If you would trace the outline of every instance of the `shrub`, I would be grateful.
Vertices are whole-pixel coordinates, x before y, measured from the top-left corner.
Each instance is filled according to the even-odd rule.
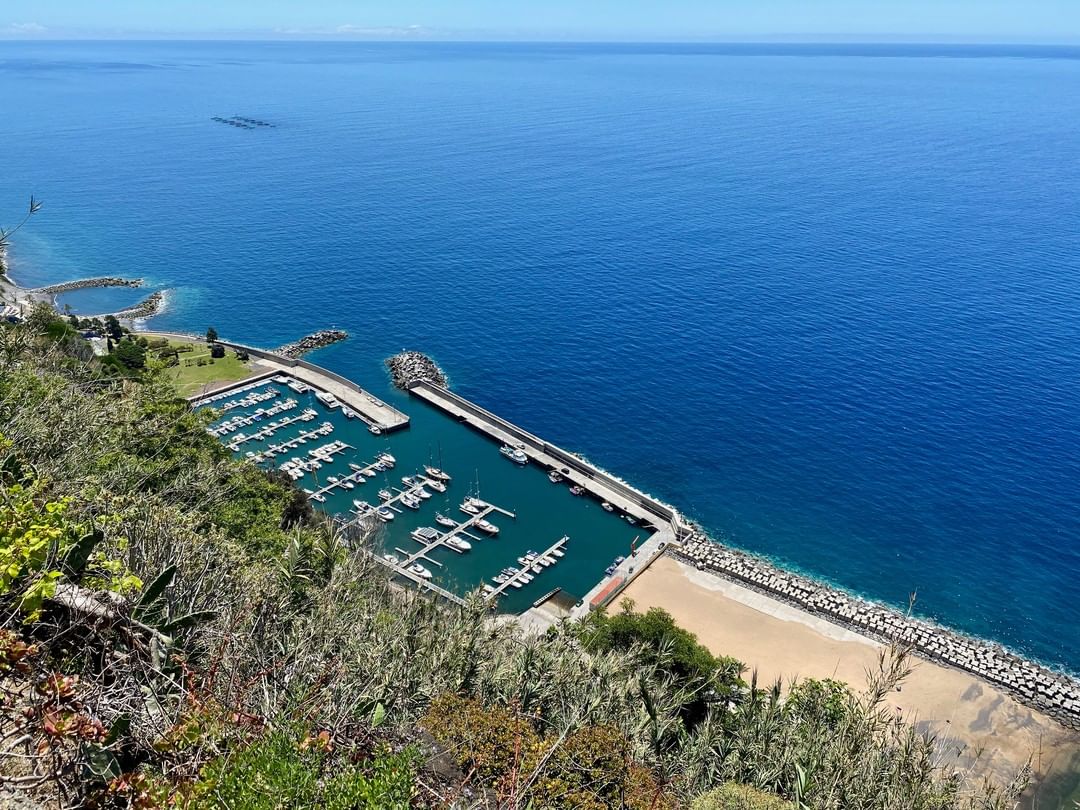
[[[706,793],[694,800],[689,810],[795,810],[795,805],[773,794],[762,791],[749,786],[727,783],[719,788]]]

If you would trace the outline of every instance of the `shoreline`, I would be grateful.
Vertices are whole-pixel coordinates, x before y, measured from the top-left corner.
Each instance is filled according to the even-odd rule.
[[[680,547],[670,549],[672,555],[695,568],[788,605],[807,614],[878,643],[898,642],[921,660],[971,675],[1007,694],[1018,702],[1047,715],[1065,727],[1080,731],[1080,679],[1064,670],[1057,670],[1025,657],[994,641],[969,636],[928,620],[906,615],[895,609],[851,594],[829,584],[779,567],[761,557],[731,548],[703,534],[699,534]]]
[[[730,655],[741,661],[758,676],[758,687],[767,688],[778,679],[786,690],[793,680],[834,678],[845,683],[858,693],[866,689],[866,670],[875,670],[884,642],[839,625],[761,591],[680,560],[674,555],[663,555],[624,591],[617,602],[632,600],[639,612],[655,607],[666,609],[680,626],[697,635],[699,641],[716,654]],[[911,672],[898,690],[887,695],[884,702],[923,732],[936,736],[941,764],[975,779],[991,774],[1008,781],[1032,758],[1033,784],[1027,796],[1037,795],[1039,800],[1073,798],[1080,787],[1080,733],[1061,724],[1056,718],[1029,706],[973,673],[912,655]],[[1048,802],[1039,806],[1058,807],[1058,803]]]

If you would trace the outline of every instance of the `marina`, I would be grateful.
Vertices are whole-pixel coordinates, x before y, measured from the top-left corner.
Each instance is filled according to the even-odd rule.
[[[223,417],[208,428],[242,458],[289,475],[319,510],[334,515],[340,524],[372,538],[371,555],[402,579],[451,601],[477,590],[502,612],[528,611],[540,592],[554,590],[584,598],[597,582],[608,579],[605,569],[619,553],[627,554],[642,531],[602,509],[594,499],[573,496],[568,485],[553,486],[542,466],[513,458],[521,449],[512,446],[508,452],[415,399],[411,415],[401,415],[411,430],[374,434],[369,421],[347,413],[344,399],[323,385],[324,379],[274,369],[193,400],[195,407],[215,407]],[[290,415],[266,423],[264,414],[275,404],[293,401]],[[572,565],[558,565],[567,555],[565,538],[552,545],[552,538],[583,537],[573,548]]]

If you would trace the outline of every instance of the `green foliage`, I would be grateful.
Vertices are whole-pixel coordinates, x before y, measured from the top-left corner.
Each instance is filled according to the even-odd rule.
[[[216,808],[226,807],[232,810],[277,810],[281,808],[325,808],[329,810],[404,810],[410,807],[415,788],[414,777],[417,755],[411,748],[399,754],[380,752],[369,761],[357,763],[336,761],[328,746],[307,745],[295,735],[277,732],[231,755],[214,761],[204,770],[205,798],[195,807]]]
[[[715,656],[697,640],[695,635],[677,625],[670,614],[659,608],[653,608],[643,614],[635,612],[633,603],[627,599],[619,613],[611,615],[604,611],[592,612],[580,625],[580,638],[587,649],[596,652],[618,651],[634,653],[642,663],[657,667],[661,672],[670,675],[675,682],[689,691],[691,697],[682,708],[682,718],[690,728],[703,720],[708,702],[727,701],[735,697],[744,686],[740,676],[744,666],[734,658]]]
[[[797,810],[793,804],[775,795],[744,785],[729,783],[704,794],[693,801],[689,810]]]
[[[123,339],[116,343],[112,352],[112,356],[125,368],[132,371],[145,368],[146,349],[137,342],[129,339]]]
[[[48,502],[40,506],[34,502],[31,492],[17,484],[5,489],[0,509],[0,596],[15,592],[19,609],[25,614],[24,621],[33,622],[39,617],[44,601],[55,593],[57,583],[63,576],[58,562],[78,541],[83,532],[82,528],[69,522],[65,514],[70,502],[66,499]]]

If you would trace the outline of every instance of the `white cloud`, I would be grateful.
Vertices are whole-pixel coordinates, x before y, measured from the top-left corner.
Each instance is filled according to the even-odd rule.
[[[45,26],[35,22],[21,23],[13,23],[15,22],[4,25],[0,25],[0,36],[10,36],[14,37],[21,36],[35,36],[44,33],[48,30]]]
[[[360,38],[371,39],[390,39],[423,38],[431,37],[436,33],[431,29],[419,25],[374,27],[351,24],[345,24],[334,27],[328,28],[299,28],[275,29],[274,33],[291,36]]]

